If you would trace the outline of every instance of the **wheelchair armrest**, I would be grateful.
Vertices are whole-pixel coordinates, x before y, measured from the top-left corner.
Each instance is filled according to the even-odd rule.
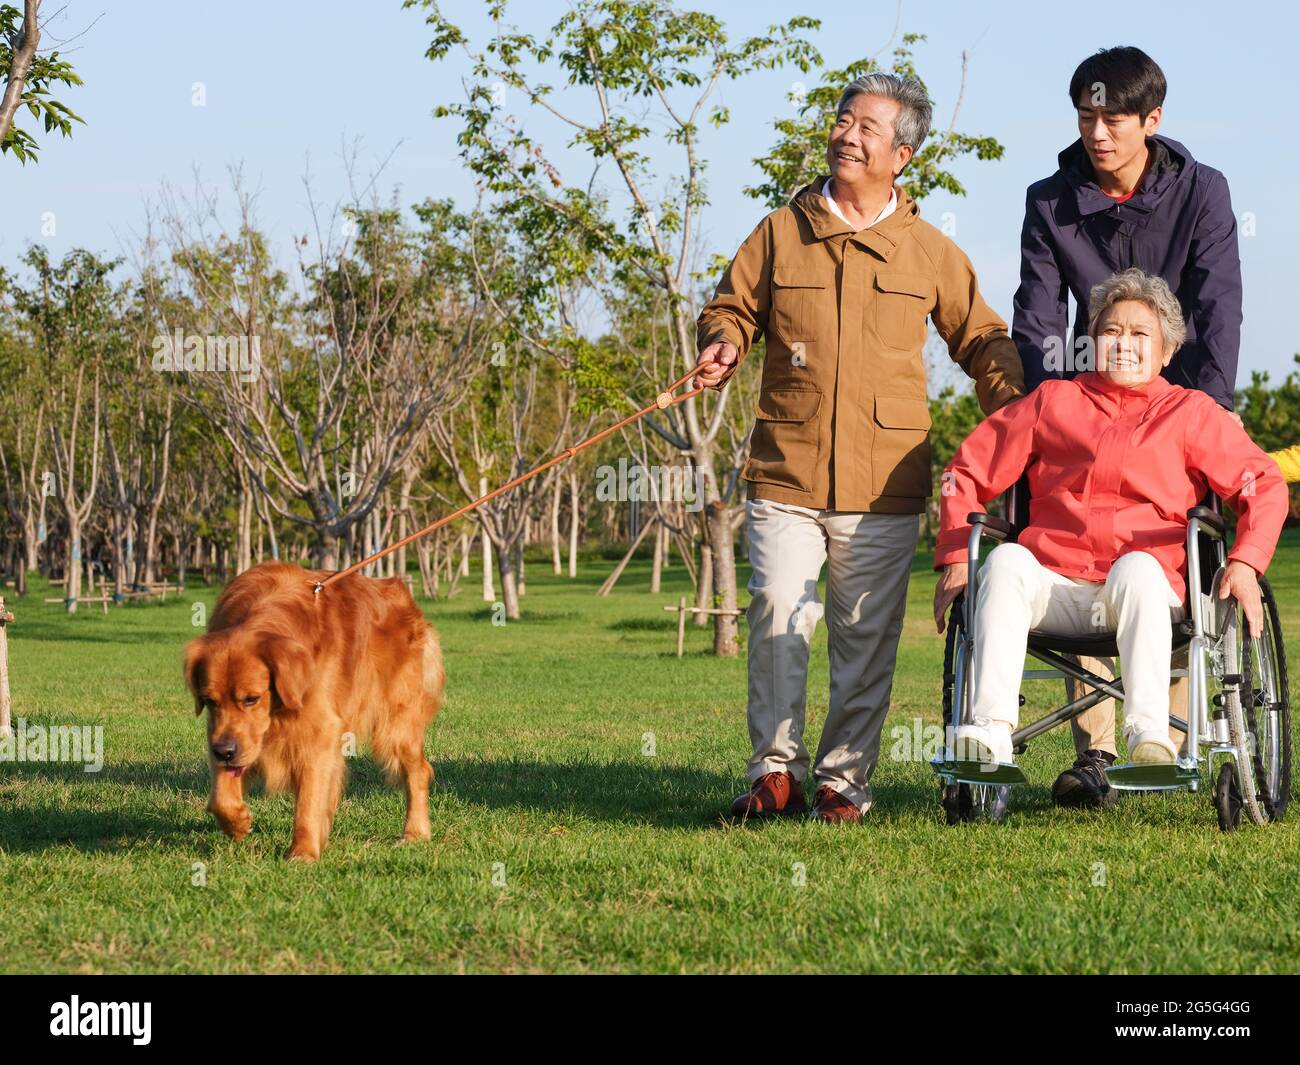
[[[1205,506],[1197,506],[1190,509],[1187,513],[1189,521],[1194,518],[1222,536],[1226,534],[1226,524],[1222,515]]]
[[[968,523],[973,526],[984,526],[983,533],[1003,542],[1010,536],[1012,529],[1010,522],[1003,518],[983,512],[970,512],[967,517]]]

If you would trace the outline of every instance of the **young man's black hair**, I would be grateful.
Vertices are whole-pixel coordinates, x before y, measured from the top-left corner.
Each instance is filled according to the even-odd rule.
[[[1072,104],[1078,106],[1082,97],[1090,104],[1115,114],[1135,114],[1143,121],[1156,108],[1163,105],[1167,87],[1166,79],[1159,65],[1140,49],[1130,46],[1119,46],[1100,50],[1080,63],[1070,80],[1069,91]]]

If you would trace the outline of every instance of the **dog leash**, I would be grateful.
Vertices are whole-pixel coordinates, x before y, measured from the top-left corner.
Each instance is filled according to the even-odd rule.
[[[703,366],[697,366],[658,394],[655,401],[582,442],[566,449],[541,465],[515,478],[486,494],[376,553],[321,580],[311,581],[314,596],[329,584],[351,574],[432,532],[552,467],[571,458],[583,450],[656,410],[663,410],[707,391],[702,387],[678,396],[672,394],[702,370]]]

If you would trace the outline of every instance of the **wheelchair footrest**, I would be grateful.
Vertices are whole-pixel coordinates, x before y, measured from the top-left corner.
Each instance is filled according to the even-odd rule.
[[[937,775],[947,783],[962,783],[978,785],[1003,785],[1024,784],[1029,782],[1020,767],[1012,763],[995,763],[975,761],[947,760],[941,757],[930,762]]]
[[[1111,787],[1121,790],[1176,790],[1190,787],[1198,781],[1199,775],[1196,769],[1174,763],[1129,763],[1110,767],[1104,773]]]

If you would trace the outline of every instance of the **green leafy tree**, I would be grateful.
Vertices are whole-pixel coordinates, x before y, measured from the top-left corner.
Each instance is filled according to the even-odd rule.
[[[1294,359],[1296,367],[1278,386],[1270,388],[1268,373],[1253,371],[1250,385],[1236,392],[1236,406],[1245,428],[1255,442],[1266,451],[1274,451],[1300,444],[1300,354],[1295,354]],[[1300,486],[1292,485],[1291,490],[1291,517],[1300,519]]]
[[[57,50],[45,55],[39,53],[40,29],[38,17],[41,0],[25,0],[23,12],[9,4],[0,4],[0,75],[4,76],[5,88],[0,100],[0,153],[10,152],[23,164],[38,157],[39,145],[35,138],[16,124],[16,117],[23,107],[41,124],[47,134],[56,131],[67,137],[71,135],[73,122],[85,122],[64,104],[49,95],[54,85],[79,86],[82,82],[70,63],[60,58]]]
[[[753,161],[765,175],[765,180],[743,191],[774,209],[785,205],[798,190],[826,171],[825,148],[837,117],[836,108],[844,87],[858,77],[883,70],[874,56],[858,60],[845,68],[823,70],[819,85],[809,90],[800,82],[788,94],[798,109],[793,117],[779,119],[773,124],[779,136],[771,152]],[[956,195],[965,195],[964,187],[948,167],[955,159],[972,154],[982,160],[1000,160],[1005,148],[994,138],[956,132],[955,127],[961,99],[960,93],[947,131],[934,130],[902,175],[901,186],[916,200],[939,188]],[[915,66],[912,45],[925,39],[924,35],[905,34],[887,71],[923,82]],[[967,61],[963,54],[962,85],[964,91]]]

